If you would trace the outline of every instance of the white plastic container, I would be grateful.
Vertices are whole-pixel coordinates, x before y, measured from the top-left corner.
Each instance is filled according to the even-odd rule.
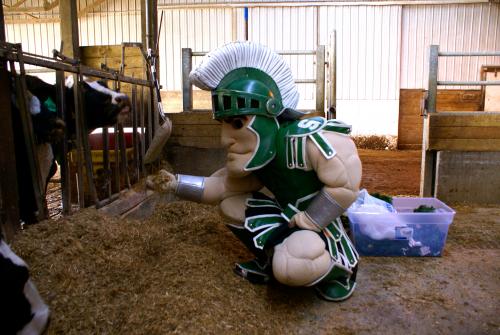
[[[373,213],[348,211],[348,215],[354,243],[356,248],[360,255],[369,256],[440,256],[445,245],[449,226],[453,220],[455,211],[436,198],[422,198],[414,197],[410,198],[394,197],[392,203],[396,211],[392,213]],[[435,212],[414,212],[420,205],[431,206],[435,208]]]

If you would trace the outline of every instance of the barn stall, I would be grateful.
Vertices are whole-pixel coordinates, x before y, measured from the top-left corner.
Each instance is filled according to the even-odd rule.
[[[140,182],[130,186],[137,198],[116,201],[101,209],[87,208],[68,216],[42,222],[18,233],[12,247],[29,263],[34,280],[53,313],[50,333],[285,333],[310,333],[312,328],[319,333],[359,334],[368,333],[435,332],[463,334],[496,332],[499,326],[496,319],[498,283],[494,279],[500,270],[494,259],[498,256],[499,210],[497,205],[452,204],[458,213],[450,231],[444,255],[440,258],[363,258],[360,271],[360,284],[354,296],[342,304],[331,304],[318,299],[312,290],[287,288],[275,283],[265,286],[253,286],[231,273],[233,262],[249,259],[250,255],[228,231],[216,208],[153,195]],[[394,195],[418,195],[420,179],[420,151],[378,151],[361,149],[360,153],[364,166],[363,186],[371,191]],[[174,122],[174,142],[167,145],[164,167],[178,172],[182,169],[195,169],[206,174],[212,172],[223,157],[219,147],[201,148],[190,142],[189,118],[195,118],[195,132],[211,124],[209,113],[170,115]],[[110,20],[109,9],[118,2],[104,2],[103,10],[92,16],[93,23],[85,22],[94,37],[107,35],[95,23],[97,17],[104,21]],[[183,3],[159,8],[168,11],[198,15],[196,7],[181,8]],[[173,150],[181,150],[182,155],[197,153],[195,165],[171,157]],[[121,17],[117,26],[123,26],[126,17],[135,17],[136,28],[138,7]],[[497,13],[494,5],[483,14],[483,22],[497,22],[486,14]],[[265,7],[254,7],[251,11],[263,15],[259,18],[265,23]],[[181,53],[180,49],[164,47],[165,52]],[[188,145],[179,147],[179,138],[185,137]],[[200,160],[208,151],[212,157],[208,162]],[[283,5],[276,12],[294,11]],[[181,74],[181,67],[175,66],[171,72]],[[185,45],[199,51],[209,50],[191,45]],[[334,17],[345,18],[336,8]],[[357,16],[357,9],[348,9],[351,15]],[[208,135],[216,141],[216,130]],[[126,2],[120,2],[120,8],[127,8]],[[167,18],[163,24],[173,24]],[[140,202],[147,196],[151,201]],[[481,269],[471,273],[470,268]]]

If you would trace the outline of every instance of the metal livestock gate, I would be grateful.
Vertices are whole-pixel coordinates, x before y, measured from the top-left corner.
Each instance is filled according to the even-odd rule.
[[[438,197],[446,201],[461,201],[481,203],[500,203],[500,176],[497,171],[500,166],[500,111],[475,111],[467,112],[459,111],[441,112],[437,110],[438,86],[500,86],[500,80],[465,81],[461,80],[438,80],[440,57],[457,57],[464,58],[473,57],[500,56],[500,51],[480,52],[450,52],[440,51],[438,45],[430,45],[428,94],[425,102],[423,135],[421,181],[420,192],[422,196],[429,196]]]
[[[59,114],[65,107],[64,94],[60,94],[64,88],[64,72],[74,73],[77,78],[75,85],[75,102],[77,139],[76,143],[78,198],[77,202],[80,208],[86,207],[92,204],[99,208],[117,199],[122,191],[131,187],[131,184],[143,176],[146,171],[143,158],[148,147],[151,142],[156,125],[149,121],[154,119],[154,104],[149,101],[153,96],[153,86],[151,81],[124,76],[111,70],[105,71],[90,68],[80,64],[75,60],[59,55],[61,59],[51,59],[37,55],[23,53],[21,45],[5,43],[0,43],[0,58],[2,63],[9,62],[10,72],[15,73],[17,67],[19,73],[15,74],[16,82],[16,93],[20,96],[24,135],[28,139],[26,145],[30,158],[30,169],[33,176],[38,176],[38,159],[34,153],[34,142],[31,121],[27,108],[26,97],[23,93],[26,89],[24,64],[36,65],[55,70],[57,79],[58,99],[57,103]],[[84,75],[109,80],[115,83],[128,83],[132,85],[131,101],[133,154],[133,172],[131,176],[128,171],[123,124],[114,125],[114,137],[118,139],[115,143],[114,152],[114,162],[121,167],[116,169],[113,178],[117,192],[112,194],[110,186],[105,199],[98,199],[95,187],[91,154],[89,146],[85,119],[81,88]],[[61,175],[63,206],[63,214],[71,214],[71,192],[72,182],[69,176],[68,153],[67,144],[69,140],[66,133],[63,145],[63,154],[61,168]],[[39,177],[33,179],[40,219],[46,217],[45,206],[43,198],[45,183]],[[106,126],[102,131],[103,153],[103,163],[105,171],[110,171],[110,154],[108,130]],[[16,199],[16,196],[8,196],[16,187],[5,188],[2,186],[3,199]],[[10,94],[7,89],[2,91],[4,107],[10,106]],[[17,179],[12,175],[1,177],[13,183]],[[86,204],[87,193],[92,201]],[[3,88],[8,88],[8,84],[3,83]],[[8,79],[5,75],[2,79]],[[5,66],[2,71],[6,72]]]

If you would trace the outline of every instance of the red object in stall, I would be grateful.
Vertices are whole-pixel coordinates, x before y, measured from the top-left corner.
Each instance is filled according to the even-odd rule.
[[[103,150],[103,141],[102,128],[98,128],[92,132],[89,136],[89,145],[91,150]],[[124,131],[125,145],[127,149],[133,147],[133,137],[132,128],[125,128]],[[115,146],[115,139],[114,128],[108,128],[108,149],[113,150]],[[142,135],[138,129],[138,139],[140,142]]]

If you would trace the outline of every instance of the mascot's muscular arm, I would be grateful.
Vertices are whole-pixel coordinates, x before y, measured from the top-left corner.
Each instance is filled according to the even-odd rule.
[[[161,192],[173,192],[184,199],[207,204],[218,204],[226,199],[250,192],[259,190],[262,186],[259,180],[252,174],[242,177],[235,178],[229,177],[225,168],[221,168],[209,177],[181,175],[176,176],[162,169],[156,176],[149,176],[146,182],[148,186]]]
[[[209,177],[205,178],[205,188],[200,202],[210,204],[219,204],[224,200],[242,194],[259,190],[263,186],[253,173],[243,177],[233,178],[235,177],[229,177],[225,168],[222,168]]]
[[[358,194],[361,177],[361,163],[359,159],[355,145],[348,135],[330,132],[323,132],[323,136],[327,139],[336,151],[336,155],[332,158],[327,160],[321,153],[318,148],[312,141],[308,141],[307,150],[308,162],[316,172],[319,179],[324,183],[324,187],[305,211],[297,213],[291,220],[291,225],[296,225],[304,229],[319,231],[332,221],[343,213],[355,200]]]

